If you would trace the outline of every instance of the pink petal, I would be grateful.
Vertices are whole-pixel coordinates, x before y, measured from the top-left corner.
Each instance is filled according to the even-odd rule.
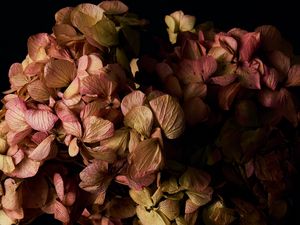
[[[10,129],[14,131],[23,131],[27,129],[28,129],[29,125],[26,123],[25,118],[26,106],[24,102],[24,101],[19,98],[15,98],[7,102],[5,105],[8,110],[6,111],[5,118]]]
[[[219,38],[220,46],[227,50],[227,51],[233,55],[235,55],[238,47],[238,44],[236,40],[232,37],[227,34],[222,33],[218,38]],[[218,35],[219,34],[215,35],[218,36]]]
[[[121,105],[121,109],[124,116],[133,108],[137,106],[142,106],[144,103],[146,99],[146,97],[144,93],[140,91],[134,91],[124,97],[122,100]]]
[[[18,164],[13,172],[9,174],[8,175],[12,177],[23,178],[27,178],[32,177],[36,175],[40,166],[40,162],[35,161],[31,159],[25,157],[21,162],[21,163]]]
[[[46,132],[36,132],[32,135],[31,139],[34,143],[38,145],[39,144],[46,138],[48,137],[48,133]]]
[[[33,61],[43,61],[47,59],[48,59],[45,49],[50,43],[49,36],[47,33],[40,33],[35,35],[34,35],[29,38],[27,43],[28,47],[28,53],[30,57]]]
[[[267,87],[268,87],[272,90],[274,91],[276,88],[279,81],[279,75],[276,69],[272,68],[268,69],[267,67],[266,69],[264,77],[263,75],[263,80]]]
[[[225,110],[229,110],[232,103],[235,97],[239,91],[241,87],[240,83],[238,82],[234,83],[233,83],[228,86],[222,87],[220,91],[218,96],[219,100],[219,104],[222,109]]]
[[[203,56],[199,59],[199,63],[198,66],[199,66],[201,70],[201,74],[203,78],[204,81],[208,80],[211,75],[216,71],[217,67],[217,63],[215,59],[211,56]]]
[[[117,86],[117,83],[109,79],[105,73],[101,73],[100,75],[92,75],[85,77],[81,80],[80,87],[80,93],[83,95],[87,94],[91,95],[110,96],[115,90]]]
[[[240,79],[240,81],[241,85],[249,89],[261,89],[260,79],[260,75],[258,71],[252,68],[247,66],[242,66],[244,67],[238,68],[237,72]]]
[[[55,149],[53,146],[53,142],[55,139],[55,135],[50,135],[42,141],[28,156],[29,158],[37,161],[41,161],[48,158],[49,156],[53,156],[54,153],[55,155]]]
[[[11,146],[15,145],[24,140],[24,138],[28,136],[31,133],[32,129],[33,128],[30,127],[26,128],[26,129],[22,131],[18,131],[14,132],[15,131],[9,131],[7,135],[7,143]]]
[[[28,76],[34,76],[42,72],[44,67],[44,63],[37,62],[33,62],[29,64],[28,64],[24,70],[24,74],[26,74]]]
[[[45,83],[48,87],[55,88],[60,88],[68,86],[73,80],[75,77],[76,73],[76,69],[75,64],[67,60],[58,59],[60,60],[53,60],[46,64],[45,68],[44,69],[44,75]]]
[[[176,76],[185,84],[196,82],[202,82],[203,80],[202,76],[201,75],[203,71],[201,66],[203,63],[199,60],[189,60],[185,59],[180,62],[178,70],[176,73]]]
[[[290,87],[291,86],[300,86],[300,65],[296,64],[297,65],[293,65],[289,70],[288,74],[288,78],[286,82],[286,86]]]
[[[27,84],[30,80],[25,74],[24,76],[22,64],[16,63],[15,63],[11,65],[9,72],[9,81],[13,90],[17,90],[21,88]]]
[[[60,202],[56,200],[54,204],[54,218],[64,223],[69,223],[70,219],[70,216],[67,208]]]
[[[184,90],[184,99],[185,101],[192,98],[197,97],[204,98],[206,96],[207,92],[207,85],[204,83],[191,83],[185,86],[183,92]]]
[[[83,120],[88,117],[90,116],[94,116],[101,117],[103,109],[107,107],[108,105],[107,101],[95,100],[85,105],[83,109],[80,113],[80,117],[82,121]]]
[[[48,131],[52,129],[58,119],[58,117],[52,113],[48,111],[44,110],[27,110],[25,113],[25,119],[28,124],[34,129],[40,131]]]
[[[267,89],[263,89],[259,94],[259,100],[262,105],[266,107],[270,107],[273,108],[278,107],[279,103],[278,95],[278,91],[272,91]]]
[[[249,61],[252,57],[255,51],[256,51],[260,44],[260,33],[258,32],[250,32],[243,35],[240,40],[240,51],[239,49],[240,56],[240,60],[244,62],[245,61]]]
[[[4,182],[4,187],[5,193],[2,197],[1,202],[3,208],[7,210],[17,211],[20,210],[21,212],[21,214],[23,214],[22,203],[22,193],[20,192],[20,188],[17,188],[20,186],[20,182],[18,182],[11,178],[7,178]]]
[[[53,177],[53,181],[54,185],[58,198],[62,201],[63,201],[65,193],[64,192],[64,182],[60,174],[59,173],[55,173]]]
[[[55,111],[59,119],[62,121],[63,127],[65,129],[66,133],[77,137],[81,137],[82,135],[82,130],[81,125],[78,119],[75,115],[63,102],[60,101],[56,103],[55,107]]]
[[[96,116],[91,116],[86,118],[83,122],[84,132],[83,136],[82,141],[89,143],[94,143],[110,137],[113,136],[114,130],[114,125],[110,121],[95,117]]]
[[[226,74],[219,76],[211,77],[211,83],[216,84],[222,86],[227,86],[232,83],[236,80],[237,76],[235,73],[230,73],[232,74]]]

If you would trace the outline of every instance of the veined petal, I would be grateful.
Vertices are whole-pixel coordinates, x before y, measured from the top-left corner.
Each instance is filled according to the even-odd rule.
[[[51,130],[58,119],[58,117],[52,113],[46,110],[34,110],[30,109],[25,112],[25,119],[28,124],[34,129],[40,131],[47,131]]]
[[[49,91],[47,87],[44,83],[39,80],[36,80],[27,85],[27,89],[29,94],[31,98],[39,102],[44,102],[49,100],[50,95]]]
[[[235,97],[239,91],[241,87],[239,82],[236,82],[221,88],[221,89],[218,95],[219,100],[219,104],[221,108],[225,110],[229,110],[232,103]]]
[[[10,129],[14,131],[22,131],[28,128],[28,125],[25,120],[25,113],[27,109],[25,104],[24,101],[19,98],[15,98],[13,99],[8,101],[5,105],[8,110],[6,111],[5,118]]]
[[[46,64],[46,65],[44,69],[44,74],[45,82],[48,87],[55,88],[60,88],[68,86],[73,80],[75,77],[76,73],[76,69],[75,64],[67,60],[59,59],[57,60],[52,60]]]
[[[146,99],[146,97],[144,93],[140,91],[134,91],[124,97],[122,100],[121,105],[121,109],[124,116],[132,109],[137,106],[142,106],[144,103]]]
[[[125,125],[134,129],[139,133],[147,137],[149,137],[152,129],[153,123],[153,116],[152,112],[148,107],[144,106],[136,106],[127,113],[124,119],[124,123]]]
[[[65,193],[64,186],[64,182],[62,177],[59,173],[55,173],[53,177],[53,182],[55,189],[56,192],[58,197],[61,201],[63,201]]]
[[[268,87],[272,90],[274,91],[276,88],[279,81],[279,76],[280,76],[277,71],[276,69],[272,68],[268,69],[268,68],[264,71],[266,71],[264,77],[263,75],[263,80],[267,87]]]
[[[77,137],[81,137],[82,135],[82,130],[81,125],[78,118],[75,115],[62,101],[60,101],[56,103],[55,107],[55,111],[60,120],[62,121],[63,127],[65,129],[66,133]]]
[[[127,12],[128,11],[128,7],[122,2],[118,0],[115,0],[111,1],[102,1],[98,6],[103,9],[105,13],[110,14],[122,14]]]
[[[86,29],[96,24],[98,21],[102,19],[104,10],[97,6],[93,4],[87,3],[86,3],[78,5],[76,8],[75,7],[71,13],[70,18],[73,25],[77,28],[83,33],[85,33]]]
[[[55,139],[55,135],[50,135],[42,141],[28,156],[29,158],[37,161],[41,161],[49,157],[50,156],[52,156],[55,150],[55,148],[53,148],[52,144]]]
[[[67,7],[63,8],[59,10],[55,13],[55,18],[56,24],[70,24],[70,15],[73,9],[73,7]]]
[[[217,63],[215,59],[211,56],[203,56],[199,58],[199,66],[201,70],[201,74],[203,78],[204,81],[208,80],[211,75],[217,70]]]
[[[250,32],[243,35],[242,36],[240,40],[240,47],[239,51],[240,55],[240,60],[243,61],[249,61],[252,57],[253,54],[259,46],[260,42],[260,33],[258,32]]]
[[[9,131],[7,135],[7,143],[11,146],[13,146],[24,140],[24,138],[28,136],[31,133],[32,129],[30,126],[29,127],[21,131]]]
[[[202,73],[203,72],[202,69],[201,64],[203,63],[199,60],[201,59],[195,60],[191,60],[185,59],[180,62],[176,76],[185,84],[196,82],[203,82]]]
[[[99,118],[95,116],[91,116],[86,118],[83,122],[84,132],[82,140],[84,142],[90,143],[94,143],[103,140],[112,136],[113,136],[114,132],[114,125],[110,121]]]
[[[8,175],[12,177],[23,178],[27,178],[35,176],[37,173],[41,163],[39,162],[26,157],[16,166],[15,170],[8,174]]]
[[[163,95],[161,96],[156,98],[150,101],[149,103],[152,109],[159,124],[164,132],[165,136],[170,139],[174,139],[178,137],[183,133],[185,126],[185,122],[184,113],[182,109],[176,99],[169,95]]]
[[[28,49],[28,53],[30,57],[33,61],[44,61],[48,59],[50,57],[48,57],[45,49],[50,43],[49,35],[46,33],[41,33],[34,35],[29,38],[27,43]]]

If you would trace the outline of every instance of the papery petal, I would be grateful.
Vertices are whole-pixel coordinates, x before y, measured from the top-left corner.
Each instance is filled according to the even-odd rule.
[[[290,87],[291,86],[300,86],[300,65],[296,64],[297,65],[294,65],[289,69],[288,76],[286,83],[286,86]]]
[[[184,32],[187,31],[191,31],[194,27],[196,21],[196,17],[189,15],[184,15],[180,20],[179,27],[180,31]]]
[[[8,147],[8,145],[7,141],[0,136],[0,154],[5,154]]]
[[[128,11],[128,7],[122,2],[118,0],[114,0],[112,1],[102,1],[98,6],[103,9],[106,14],[122,14],[127,12]]]
[[[12,100],[11,100],[5,104],[5,105],[8,110],[6,111],[5,118],[10,129],[14,131],[23,131],[27,129],[29,125],[26,123],[25,118],[26,106],[23,100],[19,99],[20,98],[16,98]]]
[[[147,137],[149,137],[152,129],[153,123],[153,114],[151,110],[148,107],[144,106],[137,106],[133,108],[125,115],[124,122],[125,125],[134,129],[139,133]]]
[[[281,73],[285,76],[286,76],[289,70],[291,65],[290,58],[280,51],[272,51],[268,56],[269,59],[271,64]]]
[[[81,125],[78,119],[75,115],[63,102],[60,101],[56,103],[55,107],[55,111],[60,120],[62,121],[63,127],[65,129],[66,133],[77,137],[81,137],[82,135],[82,130]]]
[[[35,76],[41,73],[42,73],[44,67],[44,63],[40,62],[33,62],[29,64],[25,67],[24,72],[24,74],[29,77],[30,76]]]
[[[204,98],[206,96],[207,92],[207,85],[204,83],[191,83],[185,86],[183,91],[184,99],[185,101],[192,98],[197,97]]]
[[[203,171],[193,168],[189,167],[180,178],[179,180],[179,184],[184,188],[195,192],[201,192],[205,190],[208,186],[211,180],[211,178],[209,174]]]
[[[200,67],[201,73],[202,76],[204,81],[208,80],[211,75],[216,71],[217,67],[217,63],[215,59],[211,56],[202,56],[199,60],[199,62],[198,66]]]
[[[141,190],[135,190],[133,189],[129,190],[129,194],[132,200],[139,205],[149,208],[153,206],[154,204],[151,198],[151,194],[149,189],[148,188],[144,188]]]
[[[185,84],[196,82],[202,82],[203,80],[202,76],[201,76],[203,71],[201,66],[202,62],[199,60],[189,60],[185,59],[180,62],[178,70],[176,74],[177,77]]]
[[[54,210],[54,218],[64,223],[69,223],[70,219],[70,218],[68,210],[62,203],[57,200],[55,201]]]
[[[95,54],[92,54],[88,55],[88,63],[87,72],[90,74],[99,74],[99,73],[103,67],[103,63],[101,59],[96,55]]]
[[[80,149],[77,143],[77,138],[73,138],[69,145],[68,150],[69,155],[72,157],[76,156],[76,155],[79,153]]]
[[[238,75],[231,73],[233,74],[227,74],[219,76],[212,77],[210,81],[212,82],[210,83],[216,84],[222,86],[226,86],[232,83],[236,80],[237,76]]]
[[[4,182],[4,185],[5,193],[2,197],[1,202],[3,208],[7,210],[16,211],[20,211],[20,218],[15,218],[18,219],[22,219],[23,215],[24,217],[22,206],[22,195],[19,189],[18,188],[20,184],[20,182],[18,182],[11,178],[7,178]]]
[[[53,182],[55,189],[56,192],[58,197],[61,201],[63,201],[65,193],[64,187],[64,183],[63,179],[59,173],[55,173],[53,177]]]
[[[0,154],[0,171],[3,171],[5,173],[11,173],[15,168],[15,166],[13,160],[11,156],[3,155]]]
[[[235,55],[238,47],[238,44],[236,40],[232,37],[225,33],[220,33],[222,34],[217,35],[219,34],[216,35],[216,39],[217,37],[220,44],[220,46],[227,50],[227,51],[233,55]]]
[[[180,215],[180,212],[179,201],[168,199],[164,200],[159,203],[159,210],[171,221],[173,220]]]
[[[136,132],[133,128],[131,131],[130,129],[130,140],[129,138],[128,146],[129,152],[133,152],[137,146],[138,144],[141,140],[141,138],[137,131]]]
[[[114,125],[110,121],[95,117],[96,116],[91,116],[86,118],[83,122],[84,132],[82,140],[84,142],[90,143],[94,143],[110,137],[113,136],[114,132]]]
[[[117,157],[116,152],[112,150],[105,146],[96,146],[98,147],[91,148],[87,148],[88,155],[97,160],[101,160],[105,161],[109,163],[114,163],[116,161]]]
[[[118,44],[118,35],[115,23],[108,19],[104,18],[98,21],[98,22],[88,29],[87,34],[91,39],[102,46],[109,47],[114,46]]]
[[[101,140],[101,145],[102,145],[113,151],[117,151],[120,153],[124,153],[128,146],[129,136],[129,130],[125,129],[120,129],[115,131],[114,136],[111,137],[102,141]]]
[[[210,224],[218,224],[227,225],[232,224],[232,222],[236,219],[235,215],[235,211],[233,209],[227,208],[224,205],[221,201],[218,201],[214,203],[207,208],[205,210],[203,214],[204,218],[204,221],[208,221],[205,223]]]
[[[64,92],[64,96],[63,96],[65,99],[69,99],[76,96],[80,91],[80,81],[78,77],[76,77],[67,88]]]
[[[23,178],[27,178],[35,176],[38,171],[39,168],[41,163],[25,157],[16,167],[14,171],[8,174],[8,175],[12,177]]]
[[[60,88],[68,86],[73,80],[75,77],[76,73],[76,69],[75,64],[67,60],[59,59],[57,60],[52,60],[46,64],[45,68],[44,69],[44,75],[45,83],[48,87],[53,88]]]
[[[90,164],[85,168],[85,169],[81,171],[79,175],[81,180],[81,182],[79,185],[83,190],[94,193],[99,191],[101,192],[105,192],[111,180],[111,178],[108,173],[108,163],[104,161],[100,160],[95,160]]]
[[[121,109],[124,116],[132,109],[137,106],[142,106],[144,103],[146,99],[146,97],[144,93],[140,91],[134,91],[124,97],[122,100],[121,105]]]
[[[82,35],[78,34],[74,27],[68,24],[56,24],[52,29],[55,36],[58,42],[58,43],[63,44],[73,41],[77,41],[82,39],[84,38]]]
[[[218,96],[219,100],[219,105],[222,109],[227,110],[229,110],[232,103],[235,97],[239,91],[241,87],[239,82],[234,82],[236,83],[233,83],[228,86],[222,87],[220,91]]]
[[[48,59],[50,57],[48,57],[46,52],[45,49],[50,43],[49,36],[47,33],[40,33],[35,35],[34,35],[29,38],[27,43],[28,49],[28,53],[30,57],[33,61],[43,61]]]
[[[32,82],[27,86],[27,88],[28,92],[31,98],[39,102],[44,102],[49,100],[50,94],[49,90],[48,89],[44,83],[39,80],[37,80]]]
[[[195,98],[191,98],[185,101],[183,106],[186,120],[187,120],[187,123],[191,125],[195,125],[208,119],[209,114],[210,110],[208,105],[204,103],[202,99],[198,97],[193,97]]]
[[[163,95],[161,96],[156,98],[150,101],[149,103],[152,109],[159,124],[164,132],[165,136],[170,139],[174,139],[178,137],[183,133],[185,126],[185,122],[184,113],[178,102],[177,102],[175,98],[174,98],[169,95]]]
[[[40,131],[48,131],[52,129],[58,119],[58,117],[52,113],[46,110],[27,110],[25,113],[25,119],[28,124],[34,129]]]
[[[15,131],[9,131],[7,135],[7,143],[11,146],[13,146],[24,140],[24,138],[28,136],[31,133],[32,129],[33,128],[30,127],[26,128],[26,129],[22,131],[18,131],[14,132]]]
[[[137,211],[137,215],[143,225],[154,225],[152,224],[161,225],[169,225],[171,224],[169,220],[163,215],[165,214],[159,214],[158,211],[154,211],[154,210],[147,211],[146,208],[145,208],[141,206],[137,206],[136,211]]]
[[[252,58],[253,54],[257,49],[259,47],[260,41],[260,33],[258,32],[250,32],[245,34],[241,37],[240,42],[239,56],[241,61],[248,61]]]
[[[70,18],[73,25],[77,28],[83,33],[85,33],[87,28],[91,27],[97,23],[98,21],[102,19],[104,10],[97,6],[93,4],[87,3],[86,3],[78,5],[76,8],[75,7],[71,13]]]
[[[242,66],[244,67],[240,68],[237,70],[238,76],[240,79],[240,81],[241,85],[249,89],[261,89],[260,79],[260,75],[258,71],[246,66]]]
[[[256,28],[255,31],[260,33],[261,35],[262,46],[265,50],[270,51],[279,49],[279,46],[280,48],[282,42],[282,38],[280,33],[277,28],[271,25],[264,25]]]
[[[99,75],[94,75],[88,76],[82,79],[80,83],[80,93],[83,95],[88,94],[92,95],[96,94],[102,96],[110,96],[115,90],[117,86],[117,83],[109,79],[106,74],[102,73]]]
[[[272,68],[268,69],[267,68],[264,76],[263,75],[263,80],[267,87],[268,87],[272,90],[274,91],[276,88],[279,81],[279,76],[280,76],[277,71],[276,69]]]
[[[50,135],[42,141],[28,156],[29,158],[37,161],[41,161],[48,158],[50,156],[54,156],[56,150],[54,146],[53,148],[53,142],[55,139],[55,135]]]
[[[23,207],[26,208],[30,208],[39,209],[46,204],[49,189],[48,184],[45,178],[41,176],[40,176],[25,180],[22,184],[23,202]]]
[[[101,117],[103,109],[107,107],[107,101],[95,100],[85,105],[83,109],[80,113],[80,117],[82,121],[83,120],[88,117],[90,116],[94,116]]]
[[[162,168],[164,163],[163,157],[159,143],[157,139],[156,139],[150,138],[152,139],[147,139],[139,143],[135,149],[129,156],[129,174],[131,178],[140,178],[144,176],[155,172]]]
[[[59,10],[55,13],[55,18],[56,24],[70,24],[70,15],[73,9],[73,7],[67,7],[63,8]]]

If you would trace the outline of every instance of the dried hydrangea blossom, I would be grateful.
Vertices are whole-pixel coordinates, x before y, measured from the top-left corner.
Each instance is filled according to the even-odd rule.
[[[267,25],[258,27],[252,33],[235,27],[227,32],[218,32],[208,23],[195,26],[195,17],[177,11],[165,17],[171,47],[161,42],[158,51],[153,54],[140,55],[140,36],[146,21],[129,12],[128,7],[119,0],[101,2],[97,5],[87,3],[61,9],[55,15],[55,23],[52,34],[40,33],[28,38],[28,54],[22,63],[13,63],[8,74],[11,86],[3,99],[4,106],[0,112],[0,220],[2,225],[27,224],[42,213],[50,214],[64,224],[162,224],[192,225],[197,224],[215,225],[228,224],[266,224],[270,221],[278,224],[286,219],[292,207],[290,193],[296,171],[296,158],[299,149],[298,142],[299,100],[297,96],[300,83],[299,65],[290,47],[275,27]]]

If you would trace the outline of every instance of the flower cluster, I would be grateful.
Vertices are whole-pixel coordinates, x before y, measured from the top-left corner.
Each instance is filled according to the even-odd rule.
[[[56,23],[51,34],[42,33],[31,36],[28,40],[28,54],[23,62],[13,64],[9,71],[10,90],[6,91],[2,101],[4,105],[0,113],[0,225],[27,224],[41,214],[51,214],[64,224],[101,225],[107,224],[182,225],[204,224],[209,225],[252,224],[279,224],[285,219],[292,205],[289,194],[296,169],[294,157],[299,149],[298,123],[300,119],[298,95],[300,83],[300,66],[290,46],[274,26],[262,26],[251,32],[236,28],[226,32],[218,32],[208,23],[195,26],[196,18],[178,11],[164,17],[171,44],[163,43],[155,54],[141,51],[140,36],[148,22],[127,11],[128,7],[119,0],[104,1],[97,5],[87,3],[61,9],[55,15]]]

